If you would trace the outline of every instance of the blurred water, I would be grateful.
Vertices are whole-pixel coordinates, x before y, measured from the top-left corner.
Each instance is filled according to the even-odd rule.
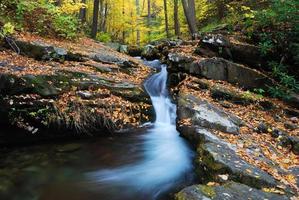
[[[119,199],[138,197],[142,197],[148,199],[155,199],[159,198],[161,194],[173,188],[181,183],[186,182],[186,178],[192,169],[192,158],[193,154],[189,147],[176,130],[175,122],[176,118],[176,105],[172,103],[169,98],[166,86],[167,78],[167,74],[166,65],[162,65],[158,60],[144,63],[161,71],[153,75],[146,81],[144,85],[151,98],[154,109],[155,109],[156,119],[153,125],[143,137],[143,144],[142,148],[144,153],[144,158],[138,162],[113,169],[109,169],[88,173],[88,177],[93,184],[97,184],[100,189],[108,191],[112,188],[118,188]],[[113,194],[109,199],[115,197]]]

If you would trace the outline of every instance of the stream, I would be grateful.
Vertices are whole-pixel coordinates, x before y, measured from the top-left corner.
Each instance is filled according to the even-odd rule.
[[[142,199],[146,200],[161,199],[171,199],[171,194],[193,183],[195,177],[192,162],[194,153],[184,139],[180,137],[176,129],[176,105],[171,102],[166,85],[167,79],[167,66],[155,61],[148,61],[144,63],[160,71],[147,79],[144,85],[151,98],[155,113],[155,121],[140,128],[121,135],[115,135],[108,138],[100,138],[95,141],[87,141],[65,144],[46,144],[20,148],[12,150],[2,150],[0,166],[0,199],[20,199],[63,200],[68,199],[77,200],[119,200]]]

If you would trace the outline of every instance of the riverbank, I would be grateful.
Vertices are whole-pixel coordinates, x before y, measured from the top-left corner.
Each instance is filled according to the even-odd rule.
[[[141,124],[149,120],[152,115],[149,97],[144,91],[142,83],[151,72],[149,68],[143,65],[140,61],[126,55],[118,53],[107,47],[90,39],[82,38],[75,43],[70,41],[62,41],[44,38],[30,34],[19,34],[13,40],[20,54],[8,49],[3,49],[0,53],[1,66],[0,87],[1,100],[0,104],[1,116],[1,128],[13,127],[19,129],[17,134],[13,135],[16,141],[23,141],[38,138],[42,139],[60,137],[67,135],[86,135],[101,134],[101,132],[111,132],[121,129],[137,127]],[[2,133],[1,140],[11,135]]]

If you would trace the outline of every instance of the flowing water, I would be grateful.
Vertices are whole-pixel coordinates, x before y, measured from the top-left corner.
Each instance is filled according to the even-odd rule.
[[[157,61],[146,62],[147,65],[157,68],[160,72],[153,75],[146,81],[144,86],[151,98],[156,115],[155,122],[148,127],[136,130],[134,134],[128,134],[122,137],[117,137],[91,142],[80,144],[80,150],[69,154],[65,159],[64,155],[46,146],[40,147],[27,148],[10,153],[11,159],[17,159],[16,154],[21,157],[24,152],[29,154],[35,158],[45,154],[40,154],[41,151],[48,151],[45,160],[54,159],[42,167],[40,161],[35,161],[39,164],[34,164],[21,170],[24,174],[17,178],[22,180],[19,185],[13,188],[10,192],[18,191],[19,194],[6,194],[11,195],[12,199],[30,199],[30,196],[26,197],[25,193],[31,192],[30,188],[34,188],[35,193],[31,195],[38,199],[49,200],[54,199],[58,200],[71,199],[106,200],[129,199],[169,199],[167,194],[191,183],[193,179],[193,169],[192,161],[193,153],[188,145],[176,130],[175,119],[176,121],[176,105],[172,103],[169,97],[166,85],[167,79],[167,73],[166,66],[161,64]],[[1,197],[1,183],[0,185],[0,199]],[[62,162],[58,159],[64,159]]]

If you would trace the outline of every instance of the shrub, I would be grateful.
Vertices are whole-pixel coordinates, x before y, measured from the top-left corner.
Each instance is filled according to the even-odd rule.
[[[268,90],[271,96],[281,98],[288,98],[290,94],[294,92],[297,93],[299,92],[299,84],[296,80],[295,77],[287,74],[286,66],[279,64],[275,62],[270,62],[269,65],[270,66],[272,67],[272,74],[280,84],[279,86],[269,87]]]
[[[101,32],[97,34],[96,39],[101,42],[110,42],[111,40],[111,35],[108,33]]]
[[[38,33],[42,35],[49,35],[61,37],[69,39],[75,38],[79,31],[79,22],[77,17],[74,13],[80,9],[83,4],[71,3],[66,0],[62,7],[58,7],[54,5],[51,1],[40,1],[24,0],[20,0],[17,4],[16,13],[16,17],[19,23],[21,23],[25,29],[25,30]]]
[[[0,36],[4,37],[7,36],[12,35],[14,33],[14,29],[15,29],[14,25],[13,25],[9,22],[5,24],[4,25],[1,31],[0,32],[1,33]]]

